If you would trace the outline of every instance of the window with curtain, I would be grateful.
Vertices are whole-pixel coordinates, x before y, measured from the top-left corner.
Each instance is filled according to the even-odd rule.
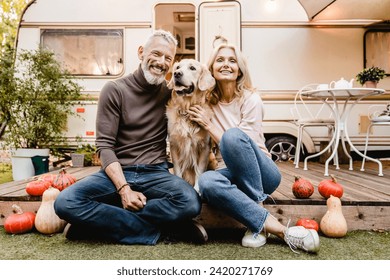
[[[365,67],[377,66],[385,70],[390,75],[390,30],[381,31],[375,30],[365,32],[365,46],[364,44],[365,50]]]
[[[115,76],[120,74],[123,70],[123,30],[119,29],[44,29],[41,34],[41,46],[52,50],[64,65],[73,75],[92,76]]]

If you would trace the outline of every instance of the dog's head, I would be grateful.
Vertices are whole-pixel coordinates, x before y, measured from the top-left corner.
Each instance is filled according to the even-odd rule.
[[[206,66],[197,61],[193,59],[184,59],[179,62],[176,62],[173,66],[173,70],[172,77],[168,85],[169,88],[174,90],[177,95],[186,96],[191,96],[194,92],[199,91],[205,91],[215,86],[215,80]]]

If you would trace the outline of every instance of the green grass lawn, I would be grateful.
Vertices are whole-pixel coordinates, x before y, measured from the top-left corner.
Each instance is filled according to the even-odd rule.
[[[12,168],[11,164],[0,163],[0,184],[8,182],[13,181],[12,172]]]
[[[268,238],[266,245],[257,249],[241,247],[240,241],[243,231],[209,231],[210,241],[204,245],[196,245],[182,242],[171,244],[159,243],[155,246],[131,245],[120,245],[101,242],[83,241],[69,241],[61,233],[48,236],[35,232],[17,235],[7,234],[0,226],[0,244],[1,250],[0,259],[5,260],[77,260],[81,259],[90,260],[390,260],[390,232],[356,231],[348,233],[346,237],[338,239],[320,236],[321,248],[319,254],[310,254],[303,252],[296,254],[281,240],[275,237]]]
[[[155,246],[148,246],[134,245],[130,246],[97,242],[68,241],[62,234],[56,234],[49,236],[43,235],[35,231],[29,233],[17,235],[7,234],[0,225],[0,260],[76,260],[80,259],[91,260],[211,260],[390,260],[390,232],[360,231],[349,232],[346,237],[338,239],[320,236],[321,248],[319,254],[310,254],[303,252],[299,254],[294,254],[283,241],[275,237],[268,238],[266,246],[255,249],[242,247],[240,243],[243,231],[209,231],[210,241],[206,244],[200,246],[181,242],[173,244],[160,243]],[[11,166],[6,164],[0,164],[0,183],[12,181],[12,173]]]

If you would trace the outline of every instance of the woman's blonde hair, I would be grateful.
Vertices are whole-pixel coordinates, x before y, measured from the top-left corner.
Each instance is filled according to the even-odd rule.
[[[244,56],[240,50],[236,47],[225,42],[223,42],[214,48],[207,64],[209,70],[213,73],[213,65],[217,56],[219,51],[224,48],[228,48],[232,49],[235,54],[240,73],[237,79],[237,81],[235,93],[236,97],[241,98],[244,96],[244,91],[254,92],[255,90],[252,85],[252,83],[246,60]],[[222,93],[219,88],[217,83],[215,87],[212,91],[210,95],[210,100],[211,104],[217,104],[222,97]]]

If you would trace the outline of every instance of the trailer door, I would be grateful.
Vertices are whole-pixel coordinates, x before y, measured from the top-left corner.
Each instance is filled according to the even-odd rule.
[[[199,7],[199,38],[198,42],[199,46],[198,50],[199,52],[199,59],[202,63],[206,63],[213,48],[213,44],[216,44],[218,39],[222,37],[227,39],[229,43],[238,46],[241,50],[241,9],[240,4],[236,1],[230,1],[226,2],[208,2],[202,3]]]

